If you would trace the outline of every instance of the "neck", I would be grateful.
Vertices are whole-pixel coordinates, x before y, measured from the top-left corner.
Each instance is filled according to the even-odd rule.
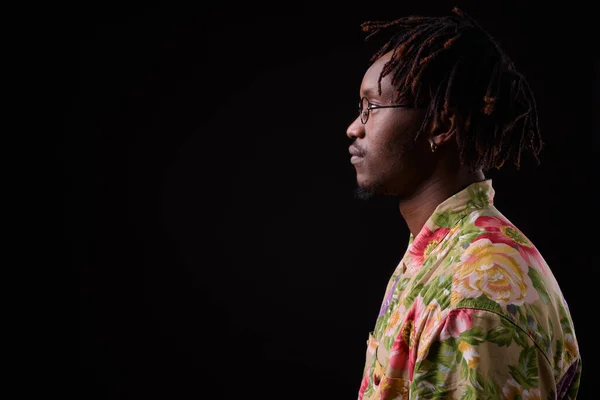
[[[460,191],[473,183],[485,180],[485,177],[482,171],[472,172],[464,167],[459,167],[458,170],[444,169],[437,171],[428,179],[420,185],[414,193],[410,197],[401,199],[399,203],[400,212],[406,222],[411,233],[416,237],[428,219],[433,213],[438,205],[454,194]]]

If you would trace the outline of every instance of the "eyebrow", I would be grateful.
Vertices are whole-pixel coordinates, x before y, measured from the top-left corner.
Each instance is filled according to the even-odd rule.
[[[379,93],[377,88],[373,87],[367,87],[361,94],[361,98],[364,97],[368,97],[375,96],[373,95],[379,96]]]

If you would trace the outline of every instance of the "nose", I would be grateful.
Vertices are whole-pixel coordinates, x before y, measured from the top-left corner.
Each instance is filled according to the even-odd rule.
[[[364,124],[361,122],[359,117],[357,115],[357,117],[348,127],[346,133],[349,139],[363,138],[365,134],[364,128]]]

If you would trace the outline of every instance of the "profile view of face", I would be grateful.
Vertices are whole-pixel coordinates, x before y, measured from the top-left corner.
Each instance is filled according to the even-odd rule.
[[[425,109],[405,107],[376,108],[380,106],[386,106],[411,103],[405,98],[398,103],[393,101],[395,89],[391,82],[391,74],[385,76],[381,82],[381,95],[378,89],[378,80],[383,67],[391,57],[391,53],[387,53],[373,63],[364,75],[360,88],[360,99],[366,98],[363,103],[375,108],[363,112],[362,119],[360,115],[347,127],[347,136],[353,141],[349,149],[351,161],[355,168],[357,176],[357,194],[359,198],[367,198],[376,195],[410,196],[416,187],[429,172],[428,161],[431,157],[431,152],[427,137],[427,132],[423,132],[415,139],[423,121]]]

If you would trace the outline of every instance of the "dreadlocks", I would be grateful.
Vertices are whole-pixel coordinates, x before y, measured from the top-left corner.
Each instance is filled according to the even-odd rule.
[[[522,150],[531,150],[537,162],[542,143],[539,131],[536,104],[531,90],[523,75],[516,70],[514,64],[491,36],[475,21],[457,8],[453,8],[454,15],[443,17],[410,16],[391,21],[369,21],[361,24],[362,30],[369,33],[365,40],[369,40],[374,35],[383,32],[390,34],[390,39],[372,56],[371,62],[391,51],[391,58],[384,67],[378,81],[380,94],[382,78],[392,73],[392,83],[397,89],[395,100],[402,98],[414,99],[415,106],[424,95],[429,99],[425,118],[418,134],[422,132],[430,118],[448,117],[451,113],[460,121],[455,133],[461,161],[473,170],[499,168],[509,159],[519,168]]]

